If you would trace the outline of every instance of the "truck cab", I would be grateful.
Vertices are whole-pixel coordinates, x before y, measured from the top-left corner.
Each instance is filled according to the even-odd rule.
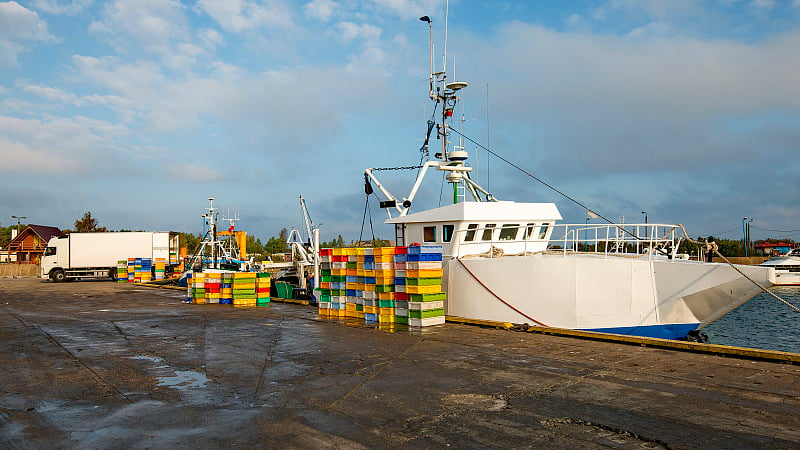
[[[40,278],[49,278],[56,282],[64,281],[65,275],[63,268],[68,266],[69,258],[69,245],[68,236],[53,237],[49,242],[40,260]]]

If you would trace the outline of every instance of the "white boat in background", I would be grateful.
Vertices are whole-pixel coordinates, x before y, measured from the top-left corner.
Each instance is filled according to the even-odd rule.
[[[442,145],[441,152],[422,165],[409,195],[396,197],[376,178],[376,169],[366,169],[367,192],[374,192],[373,183],[384,196],[381,206],[390,214],[386,223],[395,225],[396,245],[442,245],[444,273],[442,286],[447,295],[445,311],[448,316],[673,339],[684,338],[736,308],[775,283],[775,270],[769,267],[743,266],[692,261],[676,252],[685,236],[681,225],[637,224],[570,225],[558,224],[562,217],[555,203],[522,203],[500,201],[470,178],[471,167],[465,165],[468,155],[463,146],[453,146],[448,141],[450,126],[459,91],[468,85],[462,82],[448,82],[446,71],[435,72],[432,53],[429,97],[442,107],[441,121],[435,128]],[[452,187],[453,204],[414,213],[409,212],[428,169],[441,170]],[[423,149],[427,152],[433,122],[429,121],[428,134]]]
[[[774,268],[776,273],[776,285],[800,285],[800,248],[791,249],[786,255],[773,257],[762,263],[761,266]]]

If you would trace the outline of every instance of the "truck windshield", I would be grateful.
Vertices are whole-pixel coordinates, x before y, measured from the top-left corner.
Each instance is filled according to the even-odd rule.
[[[45,249],[44,256],[49,256],[56,255],[56,247],[48,247]]]

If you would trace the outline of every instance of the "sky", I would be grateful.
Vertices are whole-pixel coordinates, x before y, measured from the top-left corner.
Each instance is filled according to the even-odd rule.
[[[106,228],[201,233],[209,196],[225,217],[239,216],[236,227],[265,240],[285,227],[303,227],[299,198],[302,194],[324,239],[370,237],[369,217],[379,238],[394,237],[374,197],[365,204],[363,170],[368,168],[417,165],[432,103],[428,97],[429,29],[418,17],[428,15],[432,21],[436,70],[442,70],[446,18],[448,79],[466,81],[453,125],[467,136],[612,220],[658,223],[685,225],[690,235],[742,239],[742,218],[750,218],[752,238],[800,238],[800,0],[660,0],[550,1],[421,0],[32,0],[0,2],[0,226],[16,224],[15,214],[30,223],[68,228],[87,210]],[[476,180],[502,200],[557,203],[566,223],[584,223],[587,211],[466,141]],[[429,175],[411,211],[447,204],[440,174]],[[378,175],[399,198],[409,193],[414,173],[409,171],[383,171]]]

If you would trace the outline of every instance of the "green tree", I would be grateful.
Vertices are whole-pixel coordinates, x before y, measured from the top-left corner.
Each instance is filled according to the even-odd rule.
[[[259,238],[251,235],[248,235],[246,239],[246,247],[248,256],[254,256],[258,262],[263,261],[265,254],[264,246]]]
[[[287,253],[289,250],[287,242],[285,237],[279,235],[278,237],[271,237],[263,247],[263,251],[265,254],[267,256],[278,253]]]
[[[105,227],[99,227],[99,222],[93,216],[92,218],[91,212],[87,211],[83,215],[82,217],[74,222],[75,232],[103,232],[107,231]]]
[[[200,243],[202,238],[200,235],[196,235],[189,233],[179,232],[179,246],[187,248],[187,252],[190,256],[196,251]]]
[[[11,240],[12,230],[17,230],[17,224],[13,224],[6,227],[0,227],[0,247],[6,247]],[[19,229],[21,231],[28,225],[20,224]]]

